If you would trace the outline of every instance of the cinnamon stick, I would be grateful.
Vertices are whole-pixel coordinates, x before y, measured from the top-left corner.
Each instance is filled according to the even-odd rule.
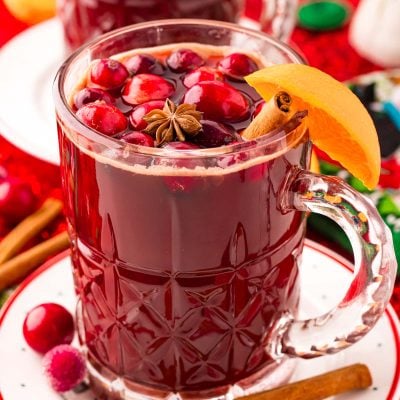
[[[244,131],[242,137],[248,140],[253,140],[272,131],[286,123],[290,118],[292,114],[291,106],[292,102],[291,96],[285,92],[281,91],[276,94],[264,105],[259,113]]]
[[[362,364],[354,364],[349,366],[293,383],[279,387],[275,389],[243,397],[237,400],[320,400],[349,391],[356,390],[365,389],[372,385],[372,379],[367,366]]]
[[[35,246],[4,263],[0,267],[0,291],[25,277],[30,272],[45,261],[49,257],[58,253],[63,250],[67,249],[69,246],[69,238],[67,232],[65,231]]]
[[[13,229],[0,243],[0,270],[2,264],[13,257],[28,241],[34,237],[41,231],[54,219],[58,216],[62,209],[62,202],[56,199],[47,199],[38,210],[26,218]]]

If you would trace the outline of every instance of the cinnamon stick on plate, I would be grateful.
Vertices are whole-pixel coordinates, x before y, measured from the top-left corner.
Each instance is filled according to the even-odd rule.
[[[354,390],[358,390],[365,389],[372,385],[372,379],[368,367],[362,364],[354,364],[349,366],[293,383],[279,387],[275,389],[243,397],[237,400],[322,400],[335,395]]]

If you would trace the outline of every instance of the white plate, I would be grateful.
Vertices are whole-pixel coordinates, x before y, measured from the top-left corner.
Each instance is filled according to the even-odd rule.
[[[75,303],[75,297],[68,253],[64,253],[43,266],[22,283],[13,296],[4,307],[0,316],[0,358],[1,362],[0,389],[5,400],[39,399],[44,400],[60,400],[62,397],[51,390],[47,384],[40,368],[41,357],[28,348],[22,336],[22,325],[26,312],[34,306],[44,302],[58,302],[73,311]],[[400,366],[399,362],[400,342],[400,324],[394,311],[390,305],[378,323],[365,338],[350,348],[338,354],[311,360],[299,360],[293,381],[312,376],[343,366],[358,362],[367,364],[371,371],[374,382],[372,389],[334,397],[334,400],[400,400]],[[333,252],[311,241],[306,241],[301,271],[303,287],[308,299],[303,299],[302,306],[306,308],[306,312],[315,311],[310,304],[322,304],[324,308],[332,307],[344,293],[351,276],[350,272],[351,264]],[[94,400],[89,389],[79,394],[70,392],[64,396],[65,399]]]

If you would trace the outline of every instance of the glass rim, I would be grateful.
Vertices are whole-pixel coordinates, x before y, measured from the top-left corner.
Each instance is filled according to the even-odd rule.
[[[213,148],[206,148],[179,150],[147,147],[124,142],[116,138],[105,135],[87,126],[78,118],[69,105],[63,86],[70,67],[77,59],[89,49],[106,42],[113,37],[121,36],[127,33],[148,28],[174,26],[192,26],[211,27],[215,29],[227,29],[248,35],[259,40],[265,41],[284,53],[295,63],[306,64],[306,60],[297,52],[287,44],[265,33],[233,23],[203,19],[162,19],[133,24],[106,33],[86,43],[77,49],[62,63],[55,76],[53,84],[53,95],[58,119],[58,113],[78,134],[107,147],[138,154],[163,157],[196,157],[200,158],[217,157],[238,152],[276,145],[279,141],[286,141],[293,131],[285,132],[281,129],[268,132],[257,139]],[[304,126],[304,121],[299,123]],[[298,131],[298,128],[292,130]]]

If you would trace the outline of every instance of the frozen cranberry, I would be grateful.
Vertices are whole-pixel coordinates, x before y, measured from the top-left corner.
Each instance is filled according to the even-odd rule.
[[[193,51],[188,49],[179,49],[179,50],[172,52],[168,57],[166,61],[169,67],[172,71],[180,73],[189,71],[199,67],[204,64],[204,61],[200,55]]]
[[[115,98],[103,89],[97,88],[88,88],[86,87],[75,94],[74,99],[74,106],[78,109],[87,104],[95,102],[100,100],[105,102],[109,104],[115,104]]]
[[[144,103],[135,107],[129,117],[129,121],[132,127],[137,130],[144,130],[147,126],[147,122],[143,118],[146,114],[155,109],[162,109],[164,106],[164,101],[162,100],[149,101],[151,102]]]
[[[242,120],[249,114],[249,103],[242,93],[233,87],[226,83],[217,81],[205,81],[197,84],[190,88],[186,93],[184,97],[183,103],[191,104],[195,104],[198,110],[204,112],[204,118],[219,121],[224,121],[233,122]]]
[[[36,198],[29,184],[19,178],[6,175],[0,179],[0,216],[8,223],[13,224],[19,222],[34,211],[36,204]]]
[[[151,55],[143,54],[138,54],[133,56],[124,62],[125,67],[127,68],[131,75],[134,75],[142,73],[150,73],[160,75],[164,72],[164,67],[156,58]]]
[[[224,78],[222,72],[221,72],[214,68],[210,67],[203,66],[187,74],[184,78],[183,82],[185,87],[189,88],[202,81],[212,81],[216,80],[223,81]]]
[[[153,138],[149,135],[142,132],[134,131],[126,134],[121,137],[121,140],[128,143],[144,146],[149,147],[154,147],[154,142]]]
[[[88,126],[106,135],[111,136],[124,131],[128,127],[128,122],[126,117],[119,109],[112,105],[102,102],[94,102],[86,105],[79,109],[76,114],[79,119]]]
[[[71,313],[62,306],[54,303],[45,303],[35,307],[29,311],[25,318],[23,325],[23,334],[27,343],[31,348],[40,353],[45,353],[54,347],[61,344],[71,344],[74,334],[74,322]]]
[[[120,87],[123,85],[129,76],[128,71],[123,64],[116,60],[110,59],[101,59],[93,64],[90,71],[90,82],[104,89],[112,89]]]
[[[238,136],[233,128],[228,126],[224,124],[213,121],[205,120],[201,121],[202,126],[202,130],[196,135],[191,139],[192,142],[204,147],[210,148],[217,147],[230,144],[238,140]]]
[[[262,101],[258,103],[253,114],[253,118],[257,116],[260,112],[263,107],[264,107],[265,103],[265,101]]]
[[[154,100],[164,100],[172,95],[175,89],[173,84],[162,77],[152,74],[138,74],[129,79],[124,88],[122,94],[124,101],[132,105],[139,105]]]
[[[258,70],[258,65],[248,56],[244,54],[240,53],[234,53],[225,57],[219,62],[218,67],[223,73],[232,78],[236,80],[243,80],[244,76],[245,76],[257,70]]]

